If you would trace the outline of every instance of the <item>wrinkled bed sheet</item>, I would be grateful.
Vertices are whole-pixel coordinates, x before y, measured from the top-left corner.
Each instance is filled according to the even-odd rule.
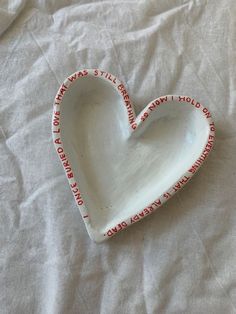
[[[26,314],[31,313],[115,314],[170,313],[236,313],[236,124],[236,9],[235,0],[208,0],[99,1],[33,0],[29,1],[13,0],[1,0],[0,5],[0,313]],[[209,108],[213,115],[217,128],[217,139],[213,152],[201,170],[183,190],[155,213],[106,242],[98,245],[90,240],[72,196],[63,170],[54,150],[51,137],[51,118],[53,98],[60,84],[66,76],[79,69],[96,67],[109,71],[125,82],[138,113],[149,102],[158,96],[168,94],[186,94],[196,98]]]

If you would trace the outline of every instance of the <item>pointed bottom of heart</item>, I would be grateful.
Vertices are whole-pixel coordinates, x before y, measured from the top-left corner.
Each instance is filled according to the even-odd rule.
[[[171,95],[160,97],[148,104],[138,116],[135,115],[130,98],[123,84],[114,76],[106,72],[95,69],[76,72],[63,83],[56,96],[54,106],[52,128],[55,147],[63,166],[73,194],[91,238],[99,243],[152,213],[185,185],[204,162],[212,148],[215,134],[215,127],[208,109],[191,97]]]

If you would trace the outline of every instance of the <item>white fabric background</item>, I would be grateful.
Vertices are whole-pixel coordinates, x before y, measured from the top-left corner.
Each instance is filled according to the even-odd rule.
[[[236,313],[236,172],[235,168],[236,144],[236,9],[235,0],[207,0],[98,1],[34,0],[27,1],[14,0],[1,0],[0,5],[0,226],[0,313],[26,314],[31,313],[101,314],[186,313]],[[152,99],[165,94],[186,94],[194,97],[208,107],[213,114],[217,129],[217,140],[213,152],[201,170],[183,190],[154,214],[104,243],[97,245],[89,239],[68,185],[61,165],[54,150],[51,137],[51,118],[53,98],[60,84],[67,75],[79,69],[95,67],[109,71],[125,82],[138,112]]]

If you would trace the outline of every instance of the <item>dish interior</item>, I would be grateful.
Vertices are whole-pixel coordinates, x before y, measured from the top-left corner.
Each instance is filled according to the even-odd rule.
[[[148,119],[144,122],[132,133],[129,125],[126,107],[122,98],[110,83],[102,79],[88,76],[74,82],[70,87],[65,95],[61,104],[61,136],[64,148],[71,164],[76,180],[79,185],[83,199],[88,210],[93,228],[101,231],[111,227],[140,211],[157,199],[182,177],[200,155],[207,141],[209,132],[209,125],[201,112],[188,103],[172,102],[164,103],[157,108]]]

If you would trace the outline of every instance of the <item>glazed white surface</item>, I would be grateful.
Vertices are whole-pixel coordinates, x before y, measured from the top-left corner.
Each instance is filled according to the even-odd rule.
[[[64,96],[60,104],[60,118],[61,140],[77,181],[91,221],[92,228],[98,231],[102,235],[109,229],[139,212],[159,198],[173,186],[191,167],[200,156],[209,137],[210,129],[208,122],[202,112],[187,102],[168,102],[156,108],[149,119],[139,125],[134,132],[129,124],[127,112],[123,99],[113,85],[101,78],[89,76],[80,78],[73,82]],[[140,121],[142,114],[136,120]]]

